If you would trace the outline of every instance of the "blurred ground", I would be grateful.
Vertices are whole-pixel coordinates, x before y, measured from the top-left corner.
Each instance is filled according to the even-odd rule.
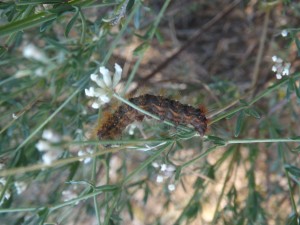
[[[253,88],[256,94],[268,84],[277,80],[272,69],[272,56],[276,55],[292,63],[292,72],[297,70],[299,63],[297,59],[297,48],[290,38],[285,38],[280,34],[284,28],[299,27],[299,16],[292,8],[299,8],[299,4],[294,2],[289,5],[279,4],[275,7],[271,7],[269,15],[259,1],[241,1],[225,16],[206,30],[187,48],[145,83],[144,78],[161,65],[184,44],[188,42],[199,30],[230,5],[233,1],[188,1],[178,0],[172,2],[160,27],[164,43],[154,43],[144,59],[138,77],[135,81],[140,82],[152,92],[162,89],[173,90],[169,93],[180,92],[180,102],[193,104],[198,101],[193,98],[196,92],[204,89],[206,93],[202,99],[210,111],[224,105],[223,99],[231,102]],[[256,183],[260,193],[264,199],[263,207],[266,212],[268,224],[283,224],[291,210],[289,201],[287,184],[284,175],[276,165],[277,152],[266,149],[266,145],[260,145],[260,154],[256,166]],[[192,186],[197,178],[201,175],[201,171],[196,172],[195,167],[187,169],[184,179],[184,189],[180,184],[171,195],[171,204],[165,209],[163,205],[162,185],[153,183],[153,193],[146,206],[142,203],[143,195],[138,192],[132,196],[133,200],[135,218],[133,222],[129,220],[123,224],[153,224],[156,217],[161,217],[162,224],[173,224],[175,220],[189,200],[193,192]],[[212,219],[217,202],[217,198],[221,192],[226,169],[229,165],[225,163],[218,171],[216,179],[210,183],[202,200],[202,209],[196,220],[187,224],[208,224]],[[246,161],[249,149],[241,148],[242,165],[236,168],[235,177],[230,178],[230,183],[234,185],[239,194],[238,203],[246,204],[247,188],[247,170],[251,167]],[[122,58],[127,64],[132,65],[131,50],[138,46],[139,42],[134,42],[117,53],[115,57]],[[234,84],[238,90],[229,98],[231,89],[222,91],[209,84],[227,83]],[[232,128],[226,127],[226,123],[211,129],[212,134],[223,133],[222,129],[232,132]],[[219,151],[209,156],[209,161],[213,164],[220,156]],[[253,130],[249,130],[249,137],[258,137],[258,128],[254,126]],[[196,154],[197,150],[191,149],[184,152],[192,156]],[[261,59],[258,59],[260,42],[263,41]],[[159,3],[149,0],[149,4],[159,9]],[[226,200],[222,200],[220,205],[221,209],[226,207]],[[272,109],[267,109],[266,102],[261,102],[261,106],[267,111]],[[255,71],[255,65],[258,60],[258,71]],[[265,31],[267,36],[262,37]]]
[[[291,72],[298,70],[300,61],[297,57],[297,48],[289,36],[285,37],[281,36],[282,29],[299,27],[300,4],[292,0],[289,6],[282,3],[270,4],[270,12],[266,13],[266,8],[261,1],[252,0],[248,1],[239,1],[233,6],[233,1],[225,0],[173,0],[159,26],[162,42],[155,39],[147,51],[132,85],[131,90],[135,90],[139,93],[149,92],[153,94],[163,91],[164,95],[178,99],[183,103],[194,105],[203,104],[208,108],[209,112],[214,112],[253,90],[249,96],[254,95],[276,80],[272,67],[272,56],[276,55],[292,64]],[[185,169],[182,183],[177,183],[175,191],[169,192],[166,187],[173,183],[174,175],[167,176],[162,183],[157,182],[157,175],[150,177],[146,183],[151,190],[147,204],[144,204],[145,193],[140,189],[134,190],[129,194],[134,218],[132,219],[127,211],[123,211],[121,224],[141,225],[146,224],[158,224],[171,225],[178,218],[193,194],[195,181],[200,177],[208,183],[201,199],[201,208],[200,213],[195,215],[196,220],[186,223],[191,225],[208,224],[212,221],[218,199],[225,179],[229,180],[229,186],[234,186],[238,195],[236,201],[242,209],[245,205],[249,194],[247,172],[251,166],[247,160],[249,156],[249,149],[240,145],[238,154],[239,160],[232,168],[234,176],[226,177],[227,168],[231,165],[229,159],[218,169],[215,175],[215,179],[211,179],[203,172],[202,167],[206,162],[212,165],[216,163],[225,149],[221,149],[209,155],[207,159]],[[283,224],[291,210],[286,179],[277,159],[277,152],[271,149],[276,147],[272,145],[259,145],[259,156],[255,165],[255,179],[258,191],[264,200],[262,205],[267,217],[268,225]],[[124,66],[124,74],[129,74],[136,59],[131,53],[142,42],[136,37],[125,37],[110,62],[111,67],[117,62]],[[129,170],[138,166],[146,157],[145,153],[136,154],[129,151],[125,154],[121,153],[113,155],[110,162],[111,170],[111,183],[116,182],[122,178],[122,173],[118,170],[124,161],[128,164]],[[178,165],[191,159],[203,150],[196,139],[193,143],[183,143],[183,149],[174,153],[171,158],[173,163]],[[68,224],[96,224],[91,208],[85,209],[85,201],[72,209],[74,220]],[[258,106],[265,115],[270,115],[283,110],[287,103],[284,99],[276,96],[273,102],[261,101]],[[224,137],[233,137],[234,121],[223,121],[210,128],[209,134]],[[260,121],[253,120],[242,138],[269,138],[268,133],[259,132]],[[162,5],[163,1],[150,0],[144,2],[154,11],[141,16],[149,17],[141,21],[152,21]],[[298,125],[295,121],[291,121],[290,115],[286,114],[281,120],[291,125],[295,133],[300,133]],[[92,20],[102,13],[101,9],[84,10],[85,15]],[[37,186],[37,189],[27,190],[29,196],[35,196],[36,191],[48,188]],[[219,210],[221,211],[229,205],[228,198],[220,202]],[[98,178],[103,182],[101,178],[105,176],[104,168],[99,168]],[[219,15],[225,14],[226,9],[228,13],[215,23],[208,25]],[[48,180],[57,180],[65,174],[54,174]],[[234,219],[233,215],[226,214],[225,210],[219,217]],[[191,44],[178,55],[174,55],[183,46],[187,43]],[[300,160],[292,156],[288,159],[296,162]],[[192,38],[199,32],[198,38]],[[146,28],[146,23],[139,26]],[[41,197],[40,202],[47,201]],[[171,62],[166,60],[172,56]],[[225,187],[224,193],[229,194]],[[156,218],[161,218],[160,224]]]

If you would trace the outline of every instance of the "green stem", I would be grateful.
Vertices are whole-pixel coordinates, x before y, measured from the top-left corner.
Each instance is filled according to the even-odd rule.
[[[285,142],[283,143],[296,142],[300,142],[300,138],[276,138],[273,138],[269,139],[237,139],[227,140],[226,143],[229,144],[246,144],[263,143],[280,143]]]

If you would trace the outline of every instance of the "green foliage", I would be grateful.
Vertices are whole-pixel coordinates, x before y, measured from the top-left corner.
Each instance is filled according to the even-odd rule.
[[[78,0],[70,1],[20,0],[0,2],[0,91],[0,207],[1,224],[70,224],[74,221],[95,221],[99,224],[130,224],[134,219],[144,224],[204,224],[208,221],[212,224],[299,224],[299,193],[300,175],[299,154],[300,148],[299,128],[300,74],[297,69],[298,62],[292,63],[294,72],[285,76],[280,80],[270,76],[272,66],[263,67],[269,56],[260,64],[261,80],[243,92],[239,84],[248,84],[252,76],[234,79],[233,75],[246,69],[251,75],[254,59],[244,59],[234,65],[227,61],[231,56],[241,54],[238,49],[231,50],[231,46],[240,34],[223,34],[227,29],[233,32],[247,26],[240,21],[236,24],[220,19],[230,14],[227,7],[206,17],[200,13],[200,9],[217,9],[214,1],[193,1],[182,8],[179,1],[142,1],[138,0],[104,1]],[[136,85],[140,88],[144,85],[157,96],[161,87],[168,87],[168,83],[177,84],[169,93],[183,89],[178,100],[183,103],[208,105],[209,131],[202,137],[190,127],[164,121],[127,100]],[[104,66],[113,71],[114,62],[124,66],[123,71],[129,66],[128,74],[123,74],[120,87],[125,87],[121,94],[116,88],[111,95],[111,103],[95,110],[85,92],[90,86],[91,74],[99,73],[99,67]],[[141,125],[127,127],[121,136],[111,140],[98,140],[95,134],[98,122],[115,109],[115,105],[126,104],[147,115],[151,122],[144,120]],[[267,16],[266,9],[278,16],[284,10],[297,15],[299,4],[292,1],[283,1],[283,9],[280,1],[266,3],[259,15]],[[289,42],[300,53],[299,28],[287,28]],[[194,62],[186,62],[178,56],[184,51],[193,54],[205,51],[208,57]],[[274,52],[275,45],[271,39],[254,41],[247,50],[248,57],[259,43],[263,42]],[[240,16],[258,9],[244,1],[246,9],[233,15]],[[202,27],[199,32],[205,37],[189,35],[195,24]],[[209,34],[209,27],[215,27],[222,31],[220,37]],[[209,40],[219,39],[215,53]],[[163,58],[149,54],[154,48]],[[183,114],[171,108],[172,117]],[[230,54],[225,57],[221,55],[223,46]],[[223,71],[214,68],[214,64],[224,65]],[[175,43],[176,55],[168,49]],[[228,66],[232,77],[224,76]],[[282,213],[275,213],[281,209],[283,202],[286,207]],[[282,56],[287,55],[289,49],[284,49]],[[169,62],[179,62],[179,68]],[[146,70],[151,76],[143,76]],[[190,41],[195,47],[188,48]],[[211,218],[207,218],[207,207]],[[157,71],[151,67],[157,64]],[[206,20],[211,21],[207,24],[202,25]],[[253,22],[253,27],[260,25]],[[53,161],[46,161],[51,156]],[[234,35],[233,42],[230,35]]]

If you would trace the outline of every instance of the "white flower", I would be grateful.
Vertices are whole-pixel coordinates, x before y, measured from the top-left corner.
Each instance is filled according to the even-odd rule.
[[[0,198],[0,206],[2,205],[5,200],[6,198],[6,200],[10,198],[11,194],[9,190],[6,190],[3,197],[2,198],[1,200]],[[0,179],[0,193],[2,193],[3,189],[5,186],[7,181],[5,180],[7,179],[1,178]]]
[[[282,75],[278,73],[276,75],[277,80],[278,79],[282,79]]]
[[[165,178],[161,175],[158,175],[156,179],[157,184],[158,183],[162,183],[164,179]]]
[[[43,139],[39,140],[36,144],[35,146],[39,152],[43,152],[42,159],[43,163],[47,165],[49,165],[61,155],[62,151],[63,150],[59,147],[53,146],[53,144],[58,143],[61,141],[61,137],[56,133],[50,130],[44,130],[42,136]]]
[[[35,72],[35,75],[39,77],[43,77],[45,74],[44,69],[40,67],[36,69],[35,68],[34,74]]]
[[[61,141],[61,137],[56,133],[55,133],[51,130],[47,129],[43,131],[42,137],[48,141],[52,143],[57,143]]]
[[[115,88],[121,79],[122,69],[118,64],[115,64],[115,73],[113,77],[113,88]]]
[[[291,63],[287,63],[282,60],[281,58],[274,55],[273,57],[272,55],[272,60],[275,64],[272,67],[272,71],[275,72],[276,72],[276,78],[278,79],[282,79],[283,76],[287,76],[291,73],[290,72]]]
[[[23,49],[23,56],[26,58],[32,59],[45,63],[49,62],[49,60],[43,51],[38,48],[34,45],[30,43],[31,44],[26,45]]]
[[[93,153],[93,150],[89,148],[87,149],[86,150],[86,151],[81,150],[78,152],[78,156],[86,156]],[[91,162],[92,158],[91,157],[87,157],[83,159],[78,160],[81,161],[83,161],[85,165],[86,164],[88,163]]]
[[[51,149],[51,146],[47,141],[43,140],[39,140],[37,144],[35,146],[38,150],[38,151],[42,152],[47,151]]]
[[[288,35],[288,31],[285,29],[281,31],[281,33],[282,37],[286,37]]]
[[[28,185],[24,182],[16,182],[14,183],[17,193],[18,195],[19,193],[19,195],[26,190],[27,186]]]
[[[60,153],[60,151],[47,151],[47,152],[43,154],[42,159],[44,163],[44,164],[49,165],[51,165],[53,161],[57,159],[59,157]]]
[[[152,166],[155,168],[157,168],[161,166],[156,162],[152,162]]]
[[[135,127],[136,129],[137,125],[133,123],[133,125],[132,123],[129,127],[129,130],[128,131],[129,135],[134,135]]]
[[[175,170],[176,170],[175,166],[171,165],[172,164],[167,164],[163,163],[161,164],[157,162],[153,162],[152,165],[154,168],[159,169],[158,173],[156,177],[156,182],[158,183],[162,183],[166,180],[170,180],[169,181],[173,179]],[[171,186],[170,187],[171,183],[168,187],[169,191],[171,191],[175,190],[175,185]]]
[[[167,165],[165,164],[161,164],[161,171],[166,171],[167,167]]]
[[[102,76],[100,78],[98,74],[92,74],[90,75],[90,79],[95,82],[98,86],[97,88],[91,87],[90,86],[87,90],[86,88],[85,91],[86,96],[96,98],[96,99],[92,104],[92,108],[98,109],[102,105],[109,102],[111,99],[114,92],[114,88],[115,88],[121,79],[122,69],[118,64],[115,64],[115,72],[112,79],[111,73],[108,69],[104,67],[99,67],[99,71]]]
[[[171,192],[175,190],[176,186],[173,184],[169,184],[168,186],[168,190]]]
[[[272,57],[272,61],[275,62],[277,61],[277,56],[275,55],[273,56]]]

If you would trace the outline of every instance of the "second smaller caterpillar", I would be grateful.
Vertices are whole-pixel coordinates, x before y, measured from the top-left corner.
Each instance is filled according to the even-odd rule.
[[[203,136],[207,129],[207,119],[205,115],[205,110],[202,108],[195,108],[191,106],[183,104],[177,101],[162,97],[148,94],[140,96],[131,98],[130,97],[129,101],[144,110],[152,114],[156,115],[162,120],[167,120],[172,122],[178,125],[192,125],[199,134]],[[144,117],[148,117],[135,109],[125,104],[123,104],[112,114],[107,117],[102,123],[97,131],[97,135],[100,140],[108,139],[112,139],[117,136],[121,134],[124,129],[130,124],[135,121],[142,121]]]

